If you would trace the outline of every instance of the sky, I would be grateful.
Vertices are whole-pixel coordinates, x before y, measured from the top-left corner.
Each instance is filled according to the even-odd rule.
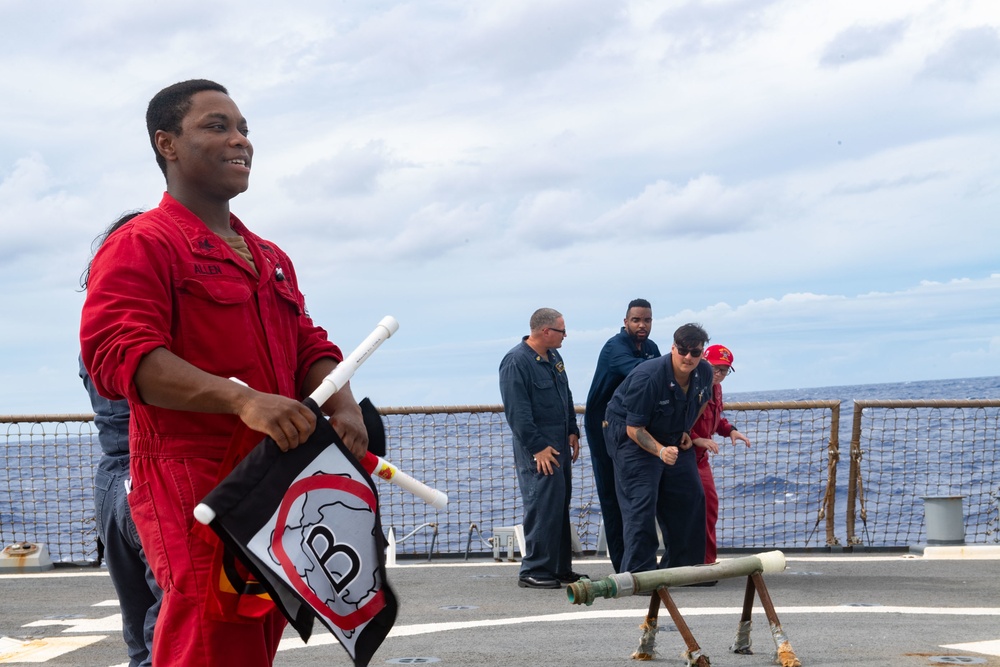
[[[353,391],[383,407],[497,404],[499,360],[527,333],[529,316],[540,306],[563,312],[569,333],[561,351],[576,403],[584,403],[600,348],[620,328],[628,301],[639,296],[653,302],[653,338],[666,350],[676,326],[695,321],[734,353],[736,373],[726,380],[727,393],[1000,375],[1000,6],[993,0],[503,0],[236,2],[0,1],[0,414],[87,412],[90,406],[77,374],[80,280],[96,236],[123,211],[156,206],[165,188],[143,125],[147,100],[168,84],[191,78],[211,78],[226,86],[248,121],[255,154],[249,190],[232,201],[233,213],[291,255],[311,314],[347,352],[357,346],[386,314],[399,320],[400,330],[357,371]]]

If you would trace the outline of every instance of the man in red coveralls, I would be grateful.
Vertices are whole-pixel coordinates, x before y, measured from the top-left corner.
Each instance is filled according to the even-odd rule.
[[[342,359],[341,352],[309,318],[291,261],[279,248],[249,231],[230,211],[230,200],[247,189],[253,154],[246,121],[224,87],[211,81],[191,80],[165,88],[150,101],[146,128],[168,187],[159,206],[126,224],[106,241],[94,258],[81,323],[83,361],[100,393],[110,399],[128,398],[131,410],[131,510],[151,566],[164,595],[154,639],[155,666],[271,665],[285,622],[273,604],[257,602],[252,615],[209,611],[217,547],[193,528],[192,508],[264,434],[286,451],[304,442],[315,428],[315,415],[300,403]],[[322,407],[352,453],[360,458],[367,449],[367,437],[359,407],[347,386]]]

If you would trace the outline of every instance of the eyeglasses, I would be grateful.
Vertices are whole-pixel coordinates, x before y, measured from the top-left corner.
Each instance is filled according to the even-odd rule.
[[[727,366],[717,365],[718,366],[713,366],[713,370],[715,374],[720,374],[724,377],[731,373],[731,367]]]
[[[567,331],[565,329],[561,329],[553,328],[549,327],[549,330],[557,332],[563,335],[566,335]]]
[[[699,358],[703,353],[703,348],[686,348],[675,344],[676,352],[677,350],[678,355],[682,357],[690,355],[694,358]]]

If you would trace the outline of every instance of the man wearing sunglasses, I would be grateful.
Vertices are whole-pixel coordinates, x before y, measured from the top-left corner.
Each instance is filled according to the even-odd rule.
[[[616,490],[622,513],[624,548],[621,572],[641,572],[658,568],[700,564],[704,562],[705,542],[705,498],[689,433],[712,394],[713,371],[711,365],[701,358],[709,336],[700,325],[688,323],[675,330],[671,354],[638,365],[625,379],[613,395],[606,412],[605,440],[614,463]],[[658,565],[656,559],[658,544],[656,528],[658,522],[667,550]]]
[[[506,418],[513,435],[515,468],[523,499],[525,551],[522,558],[518,584],[522,588],[559,589],[562,583],[572,583],[584,576],[571,570],[571,529],[569,515],[572,482],[571,465],[579,457],[579,433],[572,396],[562,359],[557,350],[567,335],[563,315],[551,308],[542,308],[534,312],[529,321],[530,334],[504,356],[499,369],[500,389]]]

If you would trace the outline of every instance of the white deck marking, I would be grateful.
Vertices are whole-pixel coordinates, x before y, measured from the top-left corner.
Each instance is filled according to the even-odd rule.
[[[388,638],[419,635],[445,631],[493,626],[515,625],[527,623],[556,622],[620,618],[645,618],[646,609],[630,609],[620,610],[608,609],[511,618],[463,622],[453,622],[396,626],[389,633]],[[881,607],[815,606],[775,607],[778,616],[802,614],[878,614],[883,613],[919,615],[992,616],[1000,616],[1000,608],[938,608],[885,606]],[[738,618],[742,612],[742,607],[703,607],[699,608],[681,608],[680,612],[684,617],[695,616],[728,615]],[[753,607],[754,614],[764,615],[763,608]]]
[[[990,641],[984,641],[946,645],[942,645],[941,648],[959,650],[978,653],[993,656],[1000,656],[1000,640],[994,640]]]
[[[606,609],[531,616],[520,616],[514,618],[404,625],[394,625],[387,639],[459,630],[547,622],[559,623],[569,621],[627,618],[644,618],[646,609]],[[894,606],[866,607],[837,606],[817,606],[775,607],[778,616],[804,614],[885,614],[963,616],[1000,616],[1000,607],[988,608],[941,608]],[[282,651],[337,643],[335,636],[326,633],[312,636],[308,646],[297,637],[282,639],[277,650]],[[742,607],[680,608],[682,616],[702,616],[727,615],[738,617],[742,612]],[[966,645],[944,646],[944,648],[960,648],[971,651],[987,652],[978,648],[961,648]],[[753,607],[753,614],[764,615],[763,607]],[[996,650],[1000,652],[1000,639],[996,642],[980,642],[976,644],[996,644]]]
[[[96,643],[106,638],[105,635],[88,636],[83,635],[71,637],[55,637],[23,642],[5,637],[0,638],[0,663],[43,663],[86,646]]]
[[[0,580],[9,579],[19,579],[17,580],[32,579],[64,578],[81,577],[101,577],[108,578],[109,574],[106,570],[84,571],[75,570],[69,571],[64,571],[57,570],[48,572],[34,573],[0,574]]]
[[[66,626],[62,633],[109,633],[105,635],[79,635],[55,637],[28,642],[0,636],[0,664],[15,663],[41,663],[113,636],[120,641],[121,615],[115,614],[97,619],[47,619],[34,622],[23,627]],[[413,636],[494,626],[512,626],[525,623],[554,622],[624,618],[644,618],[645,609],[594,609],[546,615],[475,621],[398,625],[393,628],[388,638]],[[820,606],[776,607],[779,616],[810,614],[886,614],[954,616],[1000,616],[1000,607],[956,608],[888,606],[860,607],[838,605]],[[828,562],[918,561],[925,558],[918,555],[904,554],[880,556],[794,556],[786,558],[789,563]],[[943,649],[959,650],[1000,657],[1000,639],[967,643],[942,645]],[[43,573],[0,575],[0,580],[16,577],[20,579],[37,578],[108,577],[106,570],[81,572],[49,572]],[[996,558],[998,554],[995,549],[964,549],[928,554],[929,559]],[[740,615],[742,607],[702,607],[680,609],[684,616]],[[317,633],[310,641],[308,647],[335,644],[336,638],[317,625]],[[392,569],[455,568],[453,563],[407,563]],[[294,650],[307,647],[299,638],[291,637],[281,641],[278,651]],[[464,563],[460,567],[492,567],[508,565],[510,570],[520,564],[488,562]],[[95,602],[94,607],[113,607],[119,605],[116,599]],[[762,615],[764,610],[755,606],[754,615]],[[111,667],[128,667],[126,662]],[[610,563],[597,559],[594,563]]]
[[[56,619],[43,619],[26,624],[22,627],[68,626],[62,633],[92,632],[121,633],[122,629],[122,620],[121,613],[95,619],[78,618]]]
[[[646,609],[590,609],[583,611],[471,621],[400,625],[394,626],[387,639],[496,626],[509,626],[531,623],[631,618],[642,619],[645,615]],[[55,637],[29,642],[24,642],[0,636],[0,663],[41,663],[105,639],[109,635],[81,635],[69,637]],[[834,606],[799,606],[775,607],[779,616],[807,614],[886,614],[957,616],[1000,616],[1000,607],[983,607],[947,608],[894,606],[856,607],[838,605]],[[27,624],[22,627],[67,626],[63,633],[90,632],[113,632],[116,636],[121,630],[121,615],[116,614],[98,619],[44,619]],[[295,636],[280,641],[278,652],[334,644],[338,641],[321,626],[316,626],[321,633],[314,635],[308,645]],[[945,649],[961,650],[985,655],[1000,656],[1000,639],[996,640],[940,646]],[[742,611],[742,607],[696,607],[679,609],[684,616],[708,616],[723,615],[738,616]],[[762,607],[753,607],[754,615],[764,614]],[[98,606],[109,606],[103,602]]]

